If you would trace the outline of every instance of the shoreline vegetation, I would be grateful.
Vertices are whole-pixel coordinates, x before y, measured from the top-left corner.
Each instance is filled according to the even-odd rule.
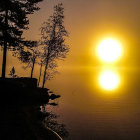
[[[0,139],[9,140],[62,140],[61,136],[62,137],[67,137],[68,133],[63,124],[59,124],[55,119],[58,117],[54,114],[50,113],[45,110],[45,106],[48,105],[57,106],[56,102],[49,102],[50,100],[54,100],[61,96],[53,94],[49,89],[45,88],[46,84],[46,80],[50,80],[58,72],[56,68],[59,60],[64,60],[66,56],[69,51],[69,46],[65,42],[66,37],[68,37],[68,33],[64,26],[64,11],[63,4],[59,3],[54,6],[54,11],[52,15],[42,25],[40,29],[41,36],[39,40],[30,40],[23,38],[23,32],[28,29],[29,21],[28,15],[33,14],[41,8],[37,6],[39,2],[41,2],[44,0],[24,0],[20,1],[14,0],[0,0],[0,46],[2,49],[3,56],[2,65],[2,74],[0,80],[1,97],[0,100],[0,107],[2,115],[0,117]],[[7,51],[11,51],[13,56],[15,57],[23,63],[23,69],[31,68],[31,73],[29,77],[20,77],[16,75],[14,65],[9,74],[10,78],[6,78],[7,55]],[[34,71],[35,65],[40,65],[40,70],[38,80],[34,78]],[[43,110],[40,109],[42,105]],[[61,137],[58,135],[60,133]]]
[[[45,114],[40,110],[40,106],[46,104],[51,100],[52,96],[53,95],[53,99],[55,99],[55,95],[54,94],[48,95],[50,94],[48,89],[37,88],[37,79],[23,78],[5,78],[7,79],[0,78],[0,85],[1,91],[0,106],[1,110],[0,123],[0,131],[1,131],[0,135],[0,139],[11,140],[33,140],[31,139],[38,140],[47,140],[45,139],[54,140],[62,140],[62,138],[55,132],[49,128],[45,127],[44,126],[42,122],[45,117]]]

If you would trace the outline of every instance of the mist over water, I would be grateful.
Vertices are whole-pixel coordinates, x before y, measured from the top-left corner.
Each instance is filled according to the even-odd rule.
[[[140,68],[134,68],[133,69],[127,68],[115,68],[120,77],[121,82],[117,89],[110,91],[104,90],[98,83],[98,79],[101,69],[99,68],[80,68],[76,69],[65,69],[61,70],[61,74],[57,75],[55,79],[48,82],[47,83],[48,88],[53,89],[57,93],[61,94],[63,96],[58,100],[59,106],[54,108],[54,112],[60,115],[60,120],[67,125],[67,129],[69,130],[70,134],[69,138],[66,140],[85,140],[83,139],[90,140],[94,139],[101,140],[125,140],[123,139],[132,140],[132,139],[139,140],[140,138],[139,134],[140,130],[140,122],[139,118],[140,114],[140,85],[139,87],[140,79]]]

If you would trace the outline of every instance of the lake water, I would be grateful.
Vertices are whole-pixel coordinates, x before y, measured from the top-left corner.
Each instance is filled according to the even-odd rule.
[[[60,94],[62,97],[59,99],[57,101],[59,105],[58,107],[53,107],[54,112],[60,115],[60,121],[66,124],[68,131],[69,129],[70,135],[67,140],[140,140],[140,68],[129,68],[131,67],[123,68],[113,68],[113,72],[114,70],[120,78],[120,82],[117,88],[111,91],[105,90],[100,86],[99,82],[99,78],[101,73],[105,68],[87,68],[81,67],[73,69],[65,68],[61,70],[61,74],[56,76],[54,80],[48,82],[48,88],[54,90],[56,94]]]

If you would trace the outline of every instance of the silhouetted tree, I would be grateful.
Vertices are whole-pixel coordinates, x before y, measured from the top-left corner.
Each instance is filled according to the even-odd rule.
[[[42,73],[43,61],[41,60],[40,64],[39,62],[40,68],[39,77],[38,82],[38,86],[39,86],[41,78]]]
[[[57,69],[56,69],[57,66],[56,63],[53,62],[51,62],[48,64],[47,72],[46,72],[46,80],[51,80],[54,77],[55,74],[58,74],[59,72],[57,71]],[[38,87],[40,83],[40,80],[42,75],[42,68],[46,64],[45,61],[42,61],[42,59],[41,59],[41,62],[40,63],[38,63],[40,65],[40,74],[39,74]],[[41,57],[42,58],[42,57]]]
[[[15,68],[13,66],[9,74],[12,78],[17,78],[18,77],[15,73]]]
[[[2,77],[5,78],[6,64],[6,59],[7,49],[14,51],[19,51],[23,51],[24,43],[22,36],[23,30],[27,30],[28,28],[29,21],[27,17],[28,14],[32,14],[35,12],[33,11],[39,10],[39,8],[36,4],[43,0],[0,0],[0,45],[4,46],[3,47],[3,58],[2,73]],[[24,52],[20,53],[22,54]]]
[[[47,71],[49,67],[56,67],[56,61],[57,59],[61,59],[65,58],[67,53],[69,50],[68,46],[65,43],[65,37],[68,36],[68,33],[65,28],[63,24],[64,22],[64,9],[62,3],[60,3],[54,7],[54,12],[52,16],[51,15],[47,22],[44,22],[43,27],[41,27],[42,40],[42,44],[44,47],[44,56],[45,68],[43,78],[43,83],[42,87],[44,88],[45,83],[46,81]]]
[[[35,41],[34,40],[33,44],[34,45],[29,48],[27,49],[29,49],[31,54],[33,54],[28,58],[30,58],[28,62],[28,66],[31,67],[31,79],[33,76],[34,67],[36,62],[37,57],[41,56],[40,55],[39,48],[38,47],[38,43]]]
[[[16,53],[15,54],[22,62],[28,64],[25,66],[23,66],[24,69],[31,68],[31,76],[30,76],[32,79],[33,75],[34,67],[36,63],[40,64],[37,59],[38,58],[42,57],[41,56],[41,52],[39,51],[38,42],[36,41],[28,41],[28,42],[27,44],[27,40],[25,44],[27,46],[25,47],[26,49],[22,51],[20,51],[20,53],[22,52],[22,54]]]

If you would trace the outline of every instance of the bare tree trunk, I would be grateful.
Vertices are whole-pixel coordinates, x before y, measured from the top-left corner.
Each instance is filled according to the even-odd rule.
[[[44,72],[43,81],[42,89],[43,88],[44,88],[46,80],[46,73],[48,65],[48,60],[47,60]]]
[[[44,72],[43,81],[42,88],[44,88],[46,80],[46,75],[49,61],[50,52],[49,48],[47,54],[46,59],[46,63]]]
[[[7,48],[7,29],[5,29],[4,33],[4,44],[3,57],[2,71],[2,78],[5,78],[6,68],[6,62]],[[8,21],[7,17],[8,15],[8,10],[6,10],[5,13],[5,28],[7,27]]]
[[[6,68],[6,62],[7,48],[7,41],[4,41],[4,47],[3,54],[3,58],[2,71],[2,78],[5,78]]]
[[[38,88],[39,86],[39,85],[41,77],[42,71],[42,67],[43,63],[41,63],[40,70],[39,78],[38,83]]]
[[[35,62],[36,58],[33,58],[33,63],[31,71],[31,79],[33,76],[33,74]]]

